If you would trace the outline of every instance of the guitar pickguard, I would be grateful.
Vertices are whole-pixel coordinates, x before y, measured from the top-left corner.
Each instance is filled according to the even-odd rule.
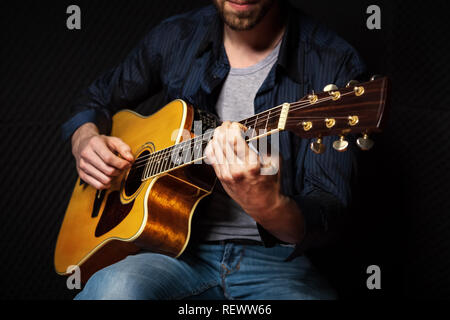
[[[115,191],[109,194],[106,202],[105,207],[101,216],[98,224],[95,231],[95,236],[100,237],[113,229],[123,221],[127,217],[131,210],[134,204],[134,200],[131,202],[126,204],[122,204],[120,200],[120,195],[119,191]]]
[[[106,191],[104,190],[97,190],[96,195],[94,201],[93,208],[91,216],[92,218],[96,218],[98,216],[100,209],[101,205],[103,202]]]

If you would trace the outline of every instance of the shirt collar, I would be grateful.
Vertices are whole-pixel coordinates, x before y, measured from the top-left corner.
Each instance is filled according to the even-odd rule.
[[[302,83],[302,77],[304,70],[304,48],[301,47],[300,36],[300,16],[293,7],[291,8],[285,8],[287,17],[286,30],[282,40],[277,65],[282,68],[289,78],[299,83]]]
[[[195,57],[198,58],[202,55],[208,50],[212,50],[213,56],[216,60],[220,57],[221,49],[223,45],[223,24],[222,19],[214,5],[214,10],[212,15],[203,20],[204,26],[203,26],[206,30],[205,36],[200,43],[200,45],[196,53]]]

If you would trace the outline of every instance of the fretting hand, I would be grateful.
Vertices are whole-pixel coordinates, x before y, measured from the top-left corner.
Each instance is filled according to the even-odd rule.
[[[216,128],[213,138],[209,143],[205,150],[206,162],[212,165],[218,178],[221,182],[228,195],[232,198],[250,215],[257,221],[261,222],[269,219],[272,214],[273,209],[278,207],[283,200],[280,190],[279,172],[275,156],[267,156],[263,155],[261,160],[258,154],[251,149],[243,137],[243,127],[240,123],[226,121],[220,127]],[[272,166],[270,169],[274,174],[269,175],[265,174],[261,174],[261,170],[268,169]]]

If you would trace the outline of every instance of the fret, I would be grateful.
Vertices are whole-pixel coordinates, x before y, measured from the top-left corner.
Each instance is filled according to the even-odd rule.
[[[160,151],[162,152],[159,152],[155,159],[155,166],[154,164],[153,169],[150,176],[154,176],[160,173],[159,169],[161,165],[161,161],[164,151]]]
[[[176,163],[174,162],[174,158],[173,158],[175,150],[175,147],[172,147],[174,148],[170,148],[172,149],[169,153],[169,165],[167,170],[169,170],[169,171],[175,168],[176,167]]]
[[[147,160],[143,171],[141,177],[141,181],[145,181],[146,180],[145,175],[147,169],[149,164],[148,160]]]
[[[158,157],[158,153],[156,152],[152,154],[151,161],[151,166],[150,164],[149,169],[147,173],[147,179],[152,176],[153,176],[154,166],[155,168],[156,162],[156,158]]]
[[[147,179],[151,176],[151,172],[154,165],[155,153],[152,153],[152,154],[149,159],[148,161],[149,163],[148,167],[145,173],[145,179]]]
[[[149,164],[148,169],[145,174],[145,179],[147,179],[151,176],[151,172],[154,165],[155,153],[152,153],[152,154],[149,160]]]
[[[182,149],[180,144],[173,146],[173,149],[170,154],[172,161],[175,165],[175,167],[182,165]],[[181,151],[181,155],[180,153]]]
[[[201,159],[204,150],[203,145],[204,139],[202,138],[203,139],[194,138],[193,155],[193,160],[195,160],[194,164],[199,164],[202,162],[198,159]]]
[[[161,162],[160,173],[164,172],[168,170],[168,166],[170,163],[170,157],[171,153],[166,151],[163,154]]]
[[[266,121],[265,128],[265,132],[268,132],[268,127],[269,121],[271,110],[269,110]]]
[[[173,152],[174,148],[172,147],[168,150],[165,156],[165,160],[164,172],[166,171],[170,171],[172,168],[173,161],[172,160]]]
[[[258,119],[258,115],[256,115],[256,118],[253,133],[252,131],[252,136],[249,138],[253,138],[255,133],[256,135],[257,133],[257,127]]]
[[[164,151],[161,158],[161,163],[158,174],[163,172],[167,171],[168,168],[166,167],[168,164],[170,160],[171,156],[171,151],[169,151],[173,149],[174,148],[170,148],[170,149]]]
[[[148,172],[150,167],[152,163],[151,160],[152,160],[152,156],[150,155],[146,162],[145,168],[143,174],[141,178],[142,181],[146,181],[144,180],[148,179]]]
[[[183,155],[183,160],[182,165],[183,165],[192,161],[192,156],[191,149],[192,151],[191,144],[191,140],[188,144],[187,142],[186,145],[182,148],[184,156]]]

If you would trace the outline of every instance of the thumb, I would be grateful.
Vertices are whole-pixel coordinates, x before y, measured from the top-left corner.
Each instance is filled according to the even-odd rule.
[[[131,162],[135,159],[131,152],[131,148],[122,140],[120,138],[114,137],[108,137],[107,141],[110,148],[118,152],[122,158]]]

